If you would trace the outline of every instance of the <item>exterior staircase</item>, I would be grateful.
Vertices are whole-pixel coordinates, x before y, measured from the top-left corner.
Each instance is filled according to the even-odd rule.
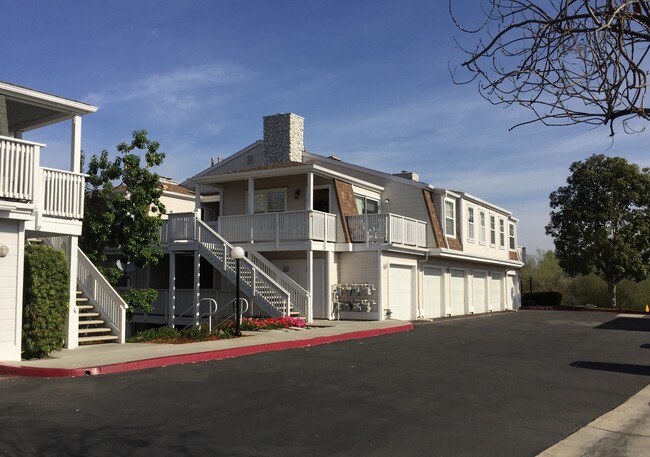
[[[162,229],[161,236],[161,243],[169,243],[180,242],[184,243],[193,242],[196,250],[215,268],[233,283],[237,280],[237,261],[232,257],[231,253],[234,247],[226,240],[201,220],[197,219],[195,213],[177,213],[170,214]],[[239,269],[240,287],[243,292],[254,299],[256,306],[272,317],[290,316],[306,318],[310,323],[311,315],[310,299],[302,300],[300,304],[295,300],[295,294],[273,276],[268,268],[263,268],[259,261],[252,261],[246,257],[239,261]],[[281,276],[289,277],[280,272]]]
[[[113,333],[113,330],[107,325],[105,320],[101,318],[101,314],[96,309],[89,301],[82,291],[78,290],[76,300],[79,317],[78,344],[95,344],[109,342],[115,342],[119,340],[119,336]]]

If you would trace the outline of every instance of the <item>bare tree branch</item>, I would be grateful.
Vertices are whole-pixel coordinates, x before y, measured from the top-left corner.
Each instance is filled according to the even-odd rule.
[[[520,105],[533,112],[533,118],[513,127],[538,122],[548,125],[590,124],[596,126],[609,124],[610,134],[614,134],[614,121],[621,122],[625,132],[638,131],[629,124],[634,119],[650,120],[650,108],[645,107],[648,84],[648,67],[646,59],[650,48],[650,0],[484,0],[481,6],[485,21],[476,28],[466,27],[454,11],[454,0],[449,0],[449,10],[454,23],[465,39],[469,38],[475,42],[468,47],[456,37],[456,43],[467,57],[459,70],[450,72],[456,84],[464,84],[478,80],[479,94],[495,105]]]

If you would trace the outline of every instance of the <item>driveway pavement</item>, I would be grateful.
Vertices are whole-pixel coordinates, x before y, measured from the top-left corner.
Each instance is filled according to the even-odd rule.
[[[74,378],[6,378],[0,382],[0,455],[42,456],[75,455],[105,456],[198,455],[249,456],[535,456],[628,400],[650,383],[650,318],[630,324],[610,314],[543,311],[499,314],[416,324],[412,332],[215,361],[101,376]]]

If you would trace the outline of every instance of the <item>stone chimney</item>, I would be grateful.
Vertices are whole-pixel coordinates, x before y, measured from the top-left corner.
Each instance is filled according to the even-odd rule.
[[[265,164],[288,162],[302,162],[304,147],[303,135],[304,133],[304,118],[291,113],[264,116],[263,121],[264,159]]]

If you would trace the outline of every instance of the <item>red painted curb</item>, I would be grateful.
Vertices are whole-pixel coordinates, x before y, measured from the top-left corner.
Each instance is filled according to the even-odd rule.
[[[219,360],[253,354],[321,345],[335,342],[367,338],[404,332],[413,330],[413,324],[409,323],[397,327],[359,331],[338,335],[317,337],[308,339],[267,344],[186,354],[169,356],[84,368],[48,368],[32,367],[9,364],[0,364],[0,374],[20,376],[41,377],[78,377],[120,373],[173,365]]]

